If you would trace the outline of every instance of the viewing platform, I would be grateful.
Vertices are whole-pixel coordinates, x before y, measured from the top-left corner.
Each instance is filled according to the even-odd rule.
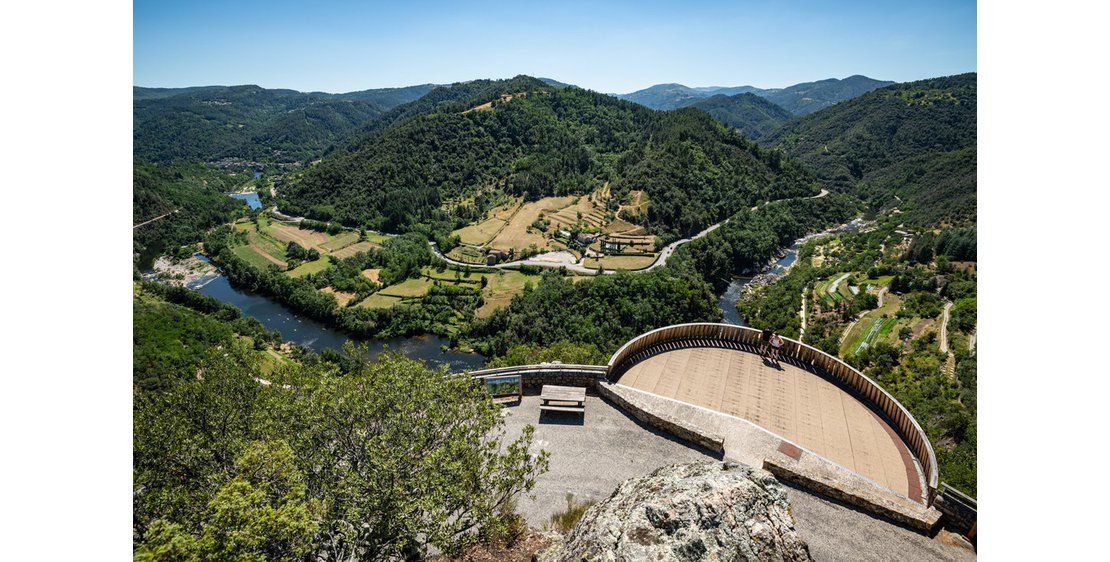
[[[846,390],[811,371],[783,360],[774,362],[736,344],[730,346],[720,342],[681,342],[662,346],[645,359],[631,366],[613,382],[656,395],[741,418],[823,458],[852,471],[914,501],[922,502],[922,476],[910,452],[892,427]]]
[[[920,425],[896,399],[869,378],[838,358],[797,341],[785,338],[779,361],[759,355],[760,331],[730,324],[699,323],[668,326],[641,335],[622,346],[604,366],[551,363],[474,371],[476,378],[519,375],[522,387],[534,394],[545,384],[586,387],[637,420],[723,457],[773,472],[777,477],[924,532],[934,529],[942,515],[933,505],[938,491],[938,472],[934,451]],[[580,439],[591,440],[591,417],[587,408]]]

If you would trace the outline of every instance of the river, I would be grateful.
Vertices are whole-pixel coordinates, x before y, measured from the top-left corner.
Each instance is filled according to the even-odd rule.
[[[768,275],[777,276],[787,271],[796,262],[798,249],[802,244],[818,237],[857,230],[863,226],[863,222],[860,218],[850,222],[819,233],[809,235],[795,240],[793,244],[787,248],[786,253],[773,264],[761,271],[759,275]],[[755,277],[739,277],[732,280],[726,290],[718,300],[718,306],[723,314],[722,322],[740,326],[746,325],[744,321],[736,307],[737,302],[743,294],[744,288]]]
[[[434,335],[378,340],[361,340],[311,319],[299,316],[287,307],[265,296],[232,287],[227,278],[221,275],[211,275],[191,283],[188,287],[222,302],[237,307],[246,315],[257,319],[268,330],[279,332],[284,340],[318,351],[328,348],[339,349],[349,340],[366,342],[372,355],[385,350],[399,351],[409,358],[425,361],[433,368],[446,365],[449,371],[456,372],[484,367],[484,359],[481,355],[451,351],[443,351],[443,346],[450,344],[448,340]]]

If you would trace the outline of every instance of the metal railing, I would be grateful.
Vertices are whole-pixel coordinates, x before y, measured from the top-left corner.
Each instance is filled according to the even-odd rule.
[[[783,338],[784,342],[781,352],[784,361],[798,363],[802,366],[821,370],[865,399],[886,415],[902,435],[922,466],[927,480],[927,504],[931,505],[936,495],[939,477],[935,453],[924,431],[904,406],[880,386],[854,368],[837,358],[817,349],[792,339]],[[751,328],[719,323],[693,323],[669,326],[650,331],[626,343],[610,359],[607,365],[610,380],[615,380],[632,364],[667,349],[667,343],[679,347],[685,342],[696,344],[724,343],[756,349],[762,332]]]

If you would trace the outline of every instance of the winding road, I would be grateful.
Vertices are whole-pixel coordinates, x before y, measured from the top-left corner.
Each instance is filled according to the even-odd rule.
[[[435,255],[450,264],[465,267],[481,267],[499,269],[518,267],[522,265],[555,268],[565,268],[570,271],[586,274],[598,274],[599,269],[582,266],[584,259],[576,263],[569,264],[564,262],[533,260],[529,259],[503,263],[491,266],[480,264],[470,264],[454,260],[447,257],[440,251],[436,243],[430,241],[429,244],[432,248]],[[729,221],[731,219],[725,219],[689,237],[674,241],[663,248],[653,263],[645,268],[627,271],[638,273],[650,271],[666,265],[668,259],[679,246],[707,235]],[[829,193],[827,189],[821,189],[820,193],[807,198],[814,199],[825,197]],[[772,202],[768,201],[762,205],[755,206],[750,209],[754,211]],[[616,270],[605,269],[603,273],[610,274],[615,273]]]

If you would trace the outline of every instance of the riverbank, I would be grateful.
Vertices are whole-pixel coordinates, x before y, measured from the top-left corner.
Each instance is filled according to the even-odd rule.
[[[217,268],[211,263],[194,255],[182,260],[173,259],[166,256],[160,256],[153,262],[152,271],[158,280],[170,285],[188,287],[195,285],[204,279],[217,274]]]
[[[860,217],[849,222],[796,239],[790,246],[783,248],[773,254],[754,276],[749,277],[743,276],[733,280],[717,302],[723,314],[724,322],[741,326],[745,324],[736,307],[737,302],[753,291],[773,283],[790,271],[796,262],[798,249],[805,243],[818,238],[862,229],[869,223]]]

